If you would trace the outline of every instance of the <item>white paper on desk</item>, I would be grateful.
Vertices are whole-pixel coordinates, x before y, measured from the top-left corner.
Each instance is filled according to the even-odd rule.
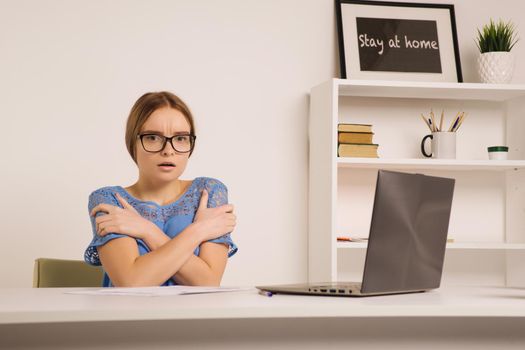
[[[137,287],[117,288],[113,287],[94,290],[77,290],[64,292],[67,294],[101,295],[113,295],[136,296],[166,296],[181,295],[196,294],[213,293],[232,292],[246,290],[252,288],[230,287],[208,287],[186,286],[163,286],[161,287]]]

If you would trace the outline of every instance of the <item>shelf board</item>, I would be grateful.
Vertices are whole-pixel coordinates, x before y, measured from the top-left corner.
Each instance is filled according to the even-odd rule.
[[[489,250],[525,250],[525,244],[519,243],[505,243],[499,242],[501,243],[493,242],[456,242],[452,243],[447,243],[447,248],[452,249],[466,249]]]
[[[469,160],[447,159],[396,159],[374,158],[363,158],[337,157],[337,164],[339,168],[349,168],[390,169],[424,169],[447,170],[477,170],[500,171],[525,169],[525,160]]]
[[[454,242],[452,243],[447,243],[447,249],[454,249],[477,250],[525,250],[525,243],[508,243],[486,242]],[[339,249],[367,249],[367,242],[337,242],[336,247]]]
[[[338,88],[339,96],[374,97],[395,98],[443,99],[462,100],[470,100],[497,101],[501,102],[521,97],[525,97],[525,85],[519,84],[492,84],[470,83],[456,83],[422,82],[389,81],[371,80],[363,80],[333,79]]]

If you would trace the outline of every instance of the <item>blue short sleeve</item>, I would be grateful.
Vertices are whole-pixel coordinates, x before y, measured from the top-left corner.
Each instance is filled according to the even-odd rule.
[[[218,180],[214,179],[208,179],[205,185],[205,189],[207,190],[209,195],[208,202],[208,207],[211,208],[217,207],[228,203],[228,194],[226,186]],[[220,243],[225,243],[229,246],[228,257],[232,256],[237,252],[238,248],[231,238],[230,232],[218,238],[210,240],[207,242]]]
[[[109,233],[102,237],[97,234],[96,227],[95,218],[102,215],[107,215],[102,212],[98,212],[95,217],[90,215],[93,237],[84,254],[84,260],[89,264],[99,266],[101,265],[98,253],[97,247],[101,246],[113,239],[123,237],[127,237],[126,235],[115,233]],[[89,213],[98,205],[103,203],[121,207],[114,194],[114,190],[110,187],[106,187],[94,191],[89,197],[88,209]]]

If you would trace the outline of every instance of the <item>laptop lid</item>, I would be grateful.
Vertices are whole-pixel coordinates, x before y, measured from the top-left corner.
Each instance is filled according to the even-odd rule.
[[[448,178],[379,170],[377,180],[367,253],[365,263],[361,292],[366,293],[398,292],[434,289],[439,287],[441,279],[455,180]]]

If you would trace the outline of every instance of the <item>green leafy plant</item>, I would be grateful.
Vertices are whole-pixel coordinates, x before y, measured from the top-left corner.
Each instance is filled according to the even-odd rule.
[[[491,19],[489,24],[483,25],[481,32],[478,28],[477,47],[481,53],[497,51],[510,51],[512,49],[519,39],[515,37],[516,28],[510,21],[506,23],[500,20],[496,23]]]

